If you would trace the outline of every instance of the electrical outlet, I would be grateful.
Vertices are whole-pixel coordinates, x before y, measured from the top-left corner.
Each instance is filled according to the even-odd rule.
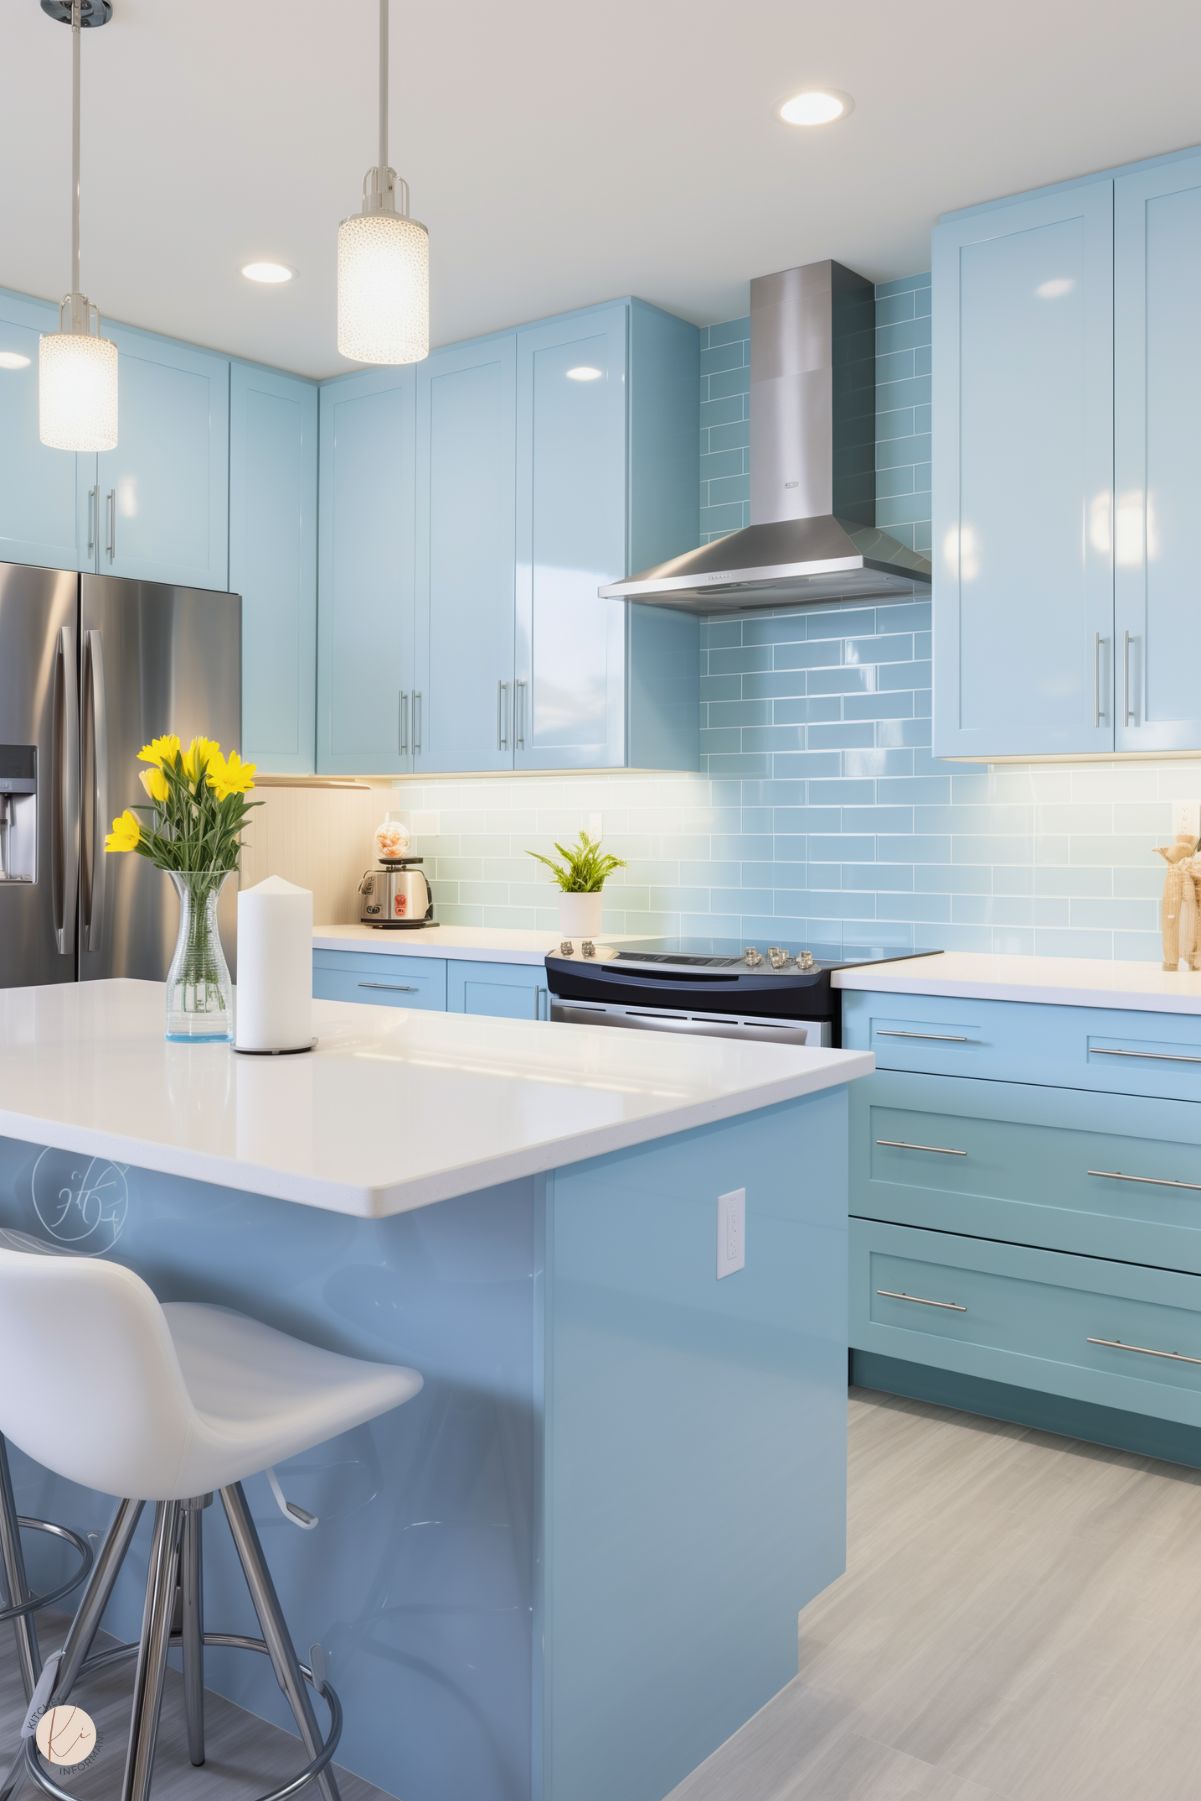
[[[717,1278],[721,1279],[744,1268],[746,1259],[745,1207],[746,1190],[742,1188],[719,1196],[717,1204]]]
[[[1201,836],[1201,802],[1193,800],[1177,800],[1172,803],[1172,831],[1174,836],[1183,835]]]
[[[586,830],[589,837],[595,840],[603,838],[603,814],[595,811],[588,814]]]

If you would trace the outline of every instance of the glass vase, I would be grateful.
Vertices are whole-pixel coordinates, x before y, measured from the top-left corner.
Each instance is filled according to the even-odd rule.
[[[173,1042],[229,1042],[233,1035],[233,987],[220,938],[217,918],[219,895],[231,870],[208,870],[191,872],[167,871],[179,899],[179,931],[166,982],[166,1038]]]

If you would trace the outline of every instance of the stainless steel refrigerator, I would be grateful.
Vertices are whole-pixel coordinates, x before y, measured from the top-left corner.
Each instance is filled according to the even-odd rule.
[[[138,780],[137,751],[153,737],[173,730],[185,741],[199,733],[239,747],[241,727],[241,601],[237,595],[0,563],[0,988],[112,976],[164,979],[176,932],[177,908],[167,877],[137,854],[105,854],[104,837],[115,814],[146,799]],[[228,949],[235,896],[223,896],[223,933]]]

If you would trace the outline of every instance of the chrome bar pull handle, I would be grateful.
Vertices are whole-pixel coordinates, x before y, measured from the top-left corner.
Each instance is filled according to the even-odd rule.
[[[75,957],[78,910],[79,849],[79,736],[78,695],[74,632],[64,625],[59,632],[56,648],[54,679],[54,753],[57,764],[51,798],[52,818],[52,910],[56,948],[62,956]]]
[[[88,528],[87,551],[90,557],[95,547],[98,530],[99,494],[99,487],[94,485],[88,489]]]
[[[510,684],[501,678],[497,685],[497,748],[501,750],[509,750],[509,700]]]
[[[408,716],[409,702],[409,692],[401,689],[398,693],[398,739],[397,743],[398,753],[403,755],[408,753],[409,745],[409,720]]]
[[[1127,629],[1123,635],[1123,689],[1124,723],[1129,726],[1136,722],[1135,708],[1132,703],[1131,692],[1132,634]]]
[[[1094,727],[1101,727],[1104,717],[1104,706],[1101,683],[1102,659],[1102,647],[1105,641],[1101,633],[1097,632],[1094,636],[1094,666],[1093,675],[1094,697]]]
[[[1105,1170],[1088,1169],[1087,1174],[1092,1177],[1139,1185],[1164,1186],[1175,1189],[1201,1192],[1201,1184],[1169,1178],[1155,1178]]]
[[[1201,1064],[1201,1055],[1193,1055],[1181,1053],[1164,1053],[1092,1046],[1087,1054],[1132,1058],[1138,1060],[1166,1061],[1189,1064]]]
[[[110,563],[115,560],[116,535],[116,497],[115,488],[109,490],[106,497],[107,542],[106,549]]]
[[[423,695],[421,690],[414,690],[411,697],[412,715],[412,747],[414,756],[419,754],[422,748],[421,736]]]
[[[1172,1351],[1167,1351],[1137,1345],[1114,1339],[1100,1337],[1088,1336],[1086,1342],[1095,1345],[1152,1357],[1195,1365],[1201,1365],[1201,1357],[1195,1357]]]
[[[899,1148],[914,1151],[953,1157],[967,1157],[965,1150],[906,1141],[876,1139],[876,1145],[891,1148]]]
[[[419,993],[419,986],[377,981],[361,981],[356,984],[359,989],[366,990],[378,990],[405,993]]]
[[[963,1043],[976,1042],[965,1035],[931,1033],[907,1030],[881,1028],[877,1027],[876,1036],[936,1042]]]
[[[89,792],[85,797],[85,816],[90,815],[91,832],[82,873],[81,891],[85,907],[83,927],[84,949],[93,952],[101,948],[107,869],[104,847],[105,821],[109,790],[108,767],[108,744],[102,638],[99,630],[91,629],[84,634],[84,694],[88,729],[86,763]]]
[[[967,1313],[968,1309],[962,1304],[916,1296],[903,1291],[891,1291],[877,1288],[876,1295],[885,1298],[892,1298],[918,1305],[944,1310]]]
[[[519,679],[514,682],[514,748],[520,750],[525,748],[527,682],[523,679]]]

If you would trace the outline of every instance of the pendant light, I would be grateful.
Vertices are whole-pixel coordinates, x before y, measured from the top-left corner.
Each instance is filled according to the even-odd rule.
[[[115,343],[100,335],[98,311],[80,291],[80,44],[82,29],[103,26],[111,18],[111,0],[42,0],[42,10],[53,20],[70,24],[72,35],[72,289],[60,305],[60,330],[40,336],[38,365],[39,437],[43,445],[75,452],[109,451],[117,445],[118,355]]]
[[[415,363],[429,354],[429,241],[426,226],[409,217],[409,186],[388,164],[388,0],[379,0],[379,163],[366,173],[361,213],[344,220],[338,230],[337,275],[337,349],[342,356],[364,363],[387,365]]]

